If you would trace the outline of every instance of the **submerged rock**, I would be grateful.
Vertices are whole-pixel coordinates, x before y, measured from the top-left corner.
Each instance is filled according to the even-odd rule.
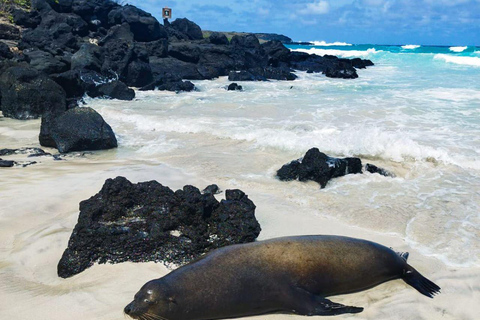
[[[133,100],[135,97],[135,91],[127,86],[122,82],[117,80],[118,81],[113,81],[101,84],[97,86],[93,87],[87,91],[88,95],[92,97],[103,97],[112,99],[125,100]]]
[[[361,159],[353,157],[341,158],[336,158],[330,157],[323,153],[317,148],[313,148],[308,150],[304,157],[290,162],[290,163],[284,165],[278,170],[276,175],[280,180],[285,181],[297,180],[302,181],[314,181],[320,184],[321,188],[325,188],[329,180],[349,174],[359,174],[363,173]],[[394,174],[370,164],[367,164],[365,169],[372,173],[378,173],[387,176],[394,176]]]
[[[13,149],[6,148],[4,149],[0,149],[0,156],[5,156],[19,154],[28,154],[28,157],[34,157],[51,155],[52,154],[46,152],[42,149],[38,148],[26,147],[25,148]]]
[[[260,226],[255,217],[255,205],[241,190],[226,190],[226,199],[218,202],[211,192],[200,193],[199,189],[188,185],[175,192],[155,181],[142,182],[135,184],[122,177],[106,180],[100,192],[89,199],[81,202],[78,222],[74,229],[66,249],[58,265],[58,276],[65,278],[70,277],[81,272],[95,263],[119,263],[127,261],[138,262],[154,261],[168,263],[182,264],[192,260],[213,249],[228,245],[254,241],[260,233]]]
[[[395,177],[395,174],[382,168],[376,166],[372,164],[367,163],[365,166],[365,171],[367,171],[371,173],[377,173],[384,176],[389,177]]]
[[[321,152],[316,148],[311,148],[302,159],[295,160],[283,166],[277,172],[277,176],[280,180],[285,181],[295,180],[304,181],[312,180],[320,184],[321,188],[325,188],[329,180],[333,178],[342,176],[348,174],[362,173],[362,166],[360,158],[346,158],[342,159],[338,158],[332,158]]]
[[[230,91],[242,91],[243,89],[243,87],[242,86],[237,84],[238,83],[232,83],[228,85],[227,90]]]
[[[0,159],[0,167],[13,167],[15,164],[15,162],[10,160],[4,160]]]

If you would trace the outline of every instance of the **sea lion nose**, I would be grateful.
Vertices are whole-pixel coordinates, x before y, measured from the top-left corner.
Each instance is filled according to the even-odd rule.
[[[124,311],[128,316],[132,310],[132,304],[133,302],[129,304],[124,308]]]

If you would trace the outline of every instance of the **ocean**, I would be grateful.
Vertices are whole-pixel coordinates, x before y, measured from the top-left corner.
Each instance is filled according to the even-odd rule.
[[[0,310],[5,316],[32,315],[36,311],[6,304],[25,298],[34,305],[55,300],[57,311],[39,319],[62,319],[73,310],[79,314],[78,319],[120,319],[122,309],[145,281],[169,271],[159,264],[96,265],[74,278],[65,280],[56,278],[56,266],[78,217],[78,203],[98,192],[106,178],[122,175],[135,182],[154,179],[174,189],[190,183],[202,188],[215,182],[222,190],[236,188],[243,190],[257,206],[256,215],[263,229],[259,239],[296,234],[328,233],[367,238],[402,251],[409,251],[412,265],[443,288],[443,293],[433,300],[426,299],[404,284],[392,282],[359,294],[345,296],[334,301],[367,307],[356,319],[380,318],[385,319],[475,319],[480,309],[472,306],[480,296],[480,130],[480,47],[443,47],[410,45],[393,46],[314,42],[311,45],[288,45],[291,50],[373,60],[375,66],[358,70],[359,78],[354,80],[330,79],[321,74],[296,73],[299,79],[292,81],[242,82],[243,91],[226,91],[229,80],[225,77],[210,81],[193,81],[198,91],[186,93],[154,91],[136,91],[136,99],[131,102],[86,98],[86,104],[99,112],[116,133],[119,149],[75,155],[62,162],[38,158],[39,163],[28,167],[3,170],[0,191],[2,234],[0,256]],[[333,157],[354,156],[394,173],[395,178],[368,173],[332,179],[324,190],[313,182],[280,182],[274,174],[284,163],[302,157],[312,146]],[[38,146],[39,120],[24,122],[0,117],[0,140],[4,147]],[[257,319],[288,319],[293,316],[271,315]]]

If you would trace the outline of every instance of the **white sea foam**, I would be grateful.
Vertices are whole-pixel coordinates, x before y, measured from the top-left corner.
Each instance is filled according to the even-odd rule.
[[[305,52],[311,54],[315,54],[321,56],[328,55],[332,55],[345,58],[358,57],[367,57],[384,51],[380,50],[376,50],[375,48],[370,48],[364,51],[358,50],[347,50],[329,49],[325,49],[311,48],[309,49],[292,49],[292,51]]]
[[[353,45],[345,42],[338,42],[328,43],[324,41],[313,41],[309,42],[313,45],[318,46],[351,46]]]
[[[401,47],[404,49],[412,50],[415,49],[422,47],[419,45],[405,45]]]
[[[465,51],[467,48],[467,46],[457,46],[453,47],[450,47],[449,49],[450,51],[459,53]]]
[[[480,58],[478,57],[455,56],[452,55],[442,54],[435,54],[434,59],[440,60],[444,60],[445,62],[463,65],[473,66],[480,67]]]
[[[391,161],[400,162],[413,160],[420,161],[435,161],[467,168],[480,169],[480,161],[460,155],[455,155],[444,149],[432,147],[415,140],[402,131],[386,131],[382,128],[365,125],[358,125],[345,128],[340,128],[333,126],[318,128],[300,123],[284,122],[279,126],[272,124],[270,119],[252,119],[224,118],[219,122],[213,118],[206,117],[158,118],[154,116],[123,114],[111,109],[102,109],[101,112],[108,122],[119,128],[130,128],[124,133],[119,130],[123,144],[127,146],[141,146],[141,154],[147,150],[151,153],[171,151],[179,145],[174,141],[165,140],[165,133],[184,134],[209,135],[224,139],[230,139],[240,141],[247,141],[261,148],[274,148],[282,150],[300,152],[316,146],[326,153],[341,155],[367,155],[373,158],[379,158]],[[137,134],[131,134],[131,129],[135,130]]]

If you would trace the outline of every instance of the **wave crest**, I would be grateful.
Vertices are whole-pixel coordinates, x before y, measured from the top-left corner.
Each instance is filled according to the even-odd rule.
[[[465,51],[467,48],[467,46],[458,46],[454,47],[450,47],[449,49],[450,51],[459,53]]]
[[[456,56],[445,54],[436,54],[433,59],[440,60],[444,60],[445,62],[457,64],[462,65],[466,65],[471,66],[480,67],[480,58],[478,57],[474,57]]]
[[[351,46],[353,45],[345,42],[338,42],[328,43],[324,41],[311,41],[310,43],[315,46]]]
[[[364,51],[358,50],[347,50],[329,49],[325,49],[311,48],[309,49],[292,49],[292,51],[305,52],[311,54],[315,54],[321,56],[328,55],[332,55],[344,58],[359,57],[366,57],[370,55],[379,53],[384,51],[373,49],[375,48],[370,48]]]
[[[402,46],[402,49],[412,50],[415,49],[422,47],[419,45],[406,45]]]

